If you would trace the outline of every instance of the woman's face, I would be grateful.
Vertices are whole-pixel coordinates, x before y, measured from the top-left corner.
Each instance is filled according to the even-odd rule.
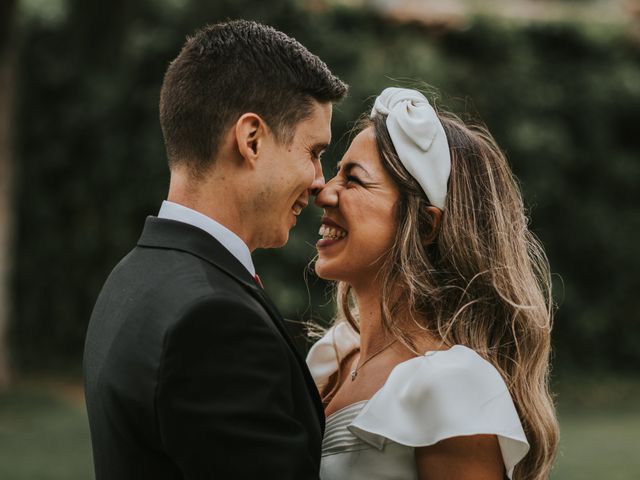
[[[338,165],[338,173],[324,187],[316,198],[316,204],[325,210],[320,231],[323,238],[317,242],[318,258],[315,266],[316,272],[321,278],[344,281],[356,288],[370,286],[375,279],[383,258],[393,244],[397,228],[395,209],[399,196],[398,188],[382,165],[376,145],[373,127],[369,127],[358,134]]]

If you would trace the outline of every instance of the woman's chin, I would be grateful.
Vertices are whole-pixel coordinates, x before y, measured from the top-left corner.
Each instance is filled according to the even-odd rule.
[[[337,281],[342,280],[341,275],[333,269],[327,263],[320,258],[315,262],[315,272],[318,277],[330,281]]]
[[[315,272],[318,277],[325,280],[333,280],[332,278],[328,277],[326,271],[325,273],[324,269],[318,267],[316,263],[315,270]]]

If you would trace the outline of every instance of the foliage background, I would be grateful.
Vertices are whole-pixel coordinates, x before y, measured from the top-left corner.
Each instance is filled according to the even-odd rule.
[[[640,217],[638,186],[640,178],[640,51],[638,39],[622,28],[567,22],[526,24],[476,17],[450,27],[394,22],[373,10],[339,7],[313,9],[292,0],[256,1],[114,0],[108,4],[83,0],[40,2],[30,1],[19,18],[20,50],[18,76],[15,204],[17,208],[13,274],[14,306],[10,331],[14,366],[26,370],[79,365],[86,327],[94,300],[111,267],[134,245],[146,215],[155,214],[167,190],[168,176],[157,111],[158,93],[164,71],[188,35],[204,23],[243,17],[266,22],[297,38],[351,85],[350,97],[335,109],[333,125],[334,146],[324,158],[327,176],[347,144],[350,123],[370,107],[372,98],[385,86],[425,81],[439,91],[437,104],[485,122],[507,153],[522,186],[531,217],[531,226],[545,244],[555,276],[555,297],[559,306],[554,335],[556,369],[579,371],[606,370],[637,372],[640,361],[639,285],[640,253],[637,246]],[[256,262],[268,289],[288,318],[329,320],[332,311],[326,283],[309,274],[306,286],[302,276],[314,252],[319,212],[307,210],[286,249],[257,253]]]

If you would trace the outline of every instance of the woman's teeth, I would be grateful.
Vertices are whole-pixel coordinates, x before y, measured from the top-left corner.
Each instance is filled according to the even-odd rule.
[[[303,208],[301,205],[297,204],[296,204],[292,207],[292,211],[295,216],[298,216],[301,212]]]
[[[324,239],[330,239],[334,240],[343,238],[347,235],[346,231],[338,227],[331,227],[327,225],[323,224],[320,228],[319,233]]]

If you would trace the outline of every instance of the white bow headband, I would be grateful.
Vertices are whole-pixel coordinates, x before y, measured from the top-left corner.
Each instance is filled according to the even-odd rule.
[[[407,170],[418,182],[426,194],[431,204],[443,210],[447,192],[447,185],[451,168],[451,162],[448,142],[443,127],[434,110],[424,95],[415,90],[391,87],[384,90],[376,99],[370,116],[374,117],[377,113],[387,115],[386,124],[390,136],[399,158]]]

